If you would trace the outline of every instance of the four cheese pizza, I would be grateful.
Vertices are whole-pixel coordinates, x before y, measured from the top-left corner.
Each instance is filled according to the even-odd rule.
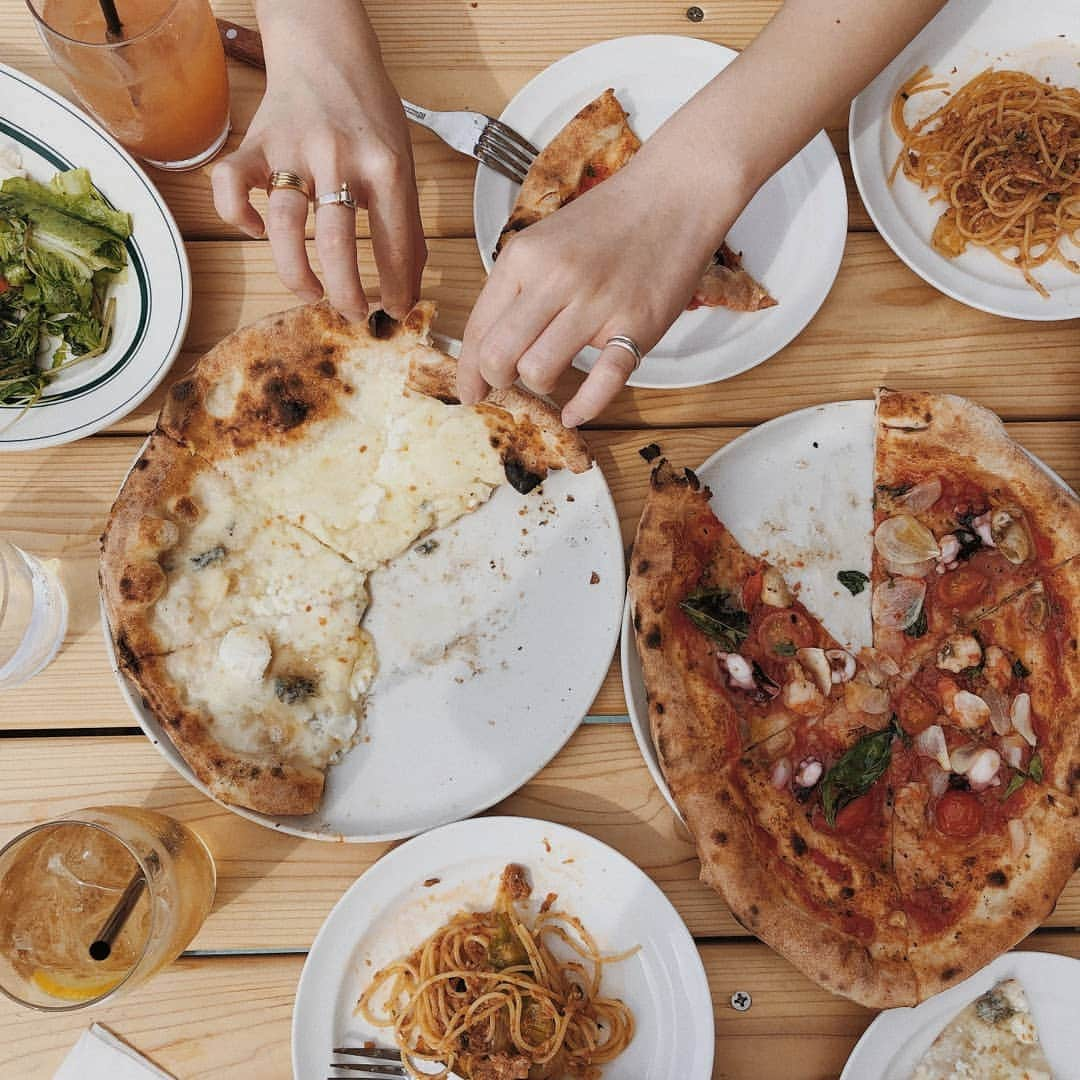
[[[501,233],[494,254],[495,258],[517,233],[571,202],[625,166],[642,144],[629,125],[628,116],[611,89],[607,90],[581,109],[555,136],[534,160],[522,184],[508,220]],[[754,311],[777,305],[777,301],[742,267],[741,256],[723,242],[703,271],[701,278],[687,309],[722,306],[737,311]]]
[[[875,645],[853,654],[839,646],[773,569],[742,550],[709,507],[710,494],[690,471],[658,464],[635,541],[629,587],[654,741],[665,776],[696,840],[704,879],[720,891],[739,920],[822,985],[873,1007],[912,1004],[966,977],[1044,920],[1080,857],[1080,654],[1080,512],[1075,499],[1006,436],[997,418],[959,397],[883,391],[877,399],[874,553],[870,576]]]
[[[563,428],[554,407],[518,389],[495,391],[478,406],[464,407],[453,398],[456,363],[428,341],[433,306],[421,303],[399,324],[378,311],[366,325],[350,325],[324,305],[296,308],[239,331],[215,347],[171,390],[157,428],[130,472],[111,513],[102,541],[101,584],[119,662],[199,779],[220,799],[270,814],[306,814],[319,806],[326,768],[354,743],[377,663],[375,646],[362,626],[369,573],[410,549],[420,538],[482,505],[504,480],[526,494],[552,469],[585,470],[591,459],[578,434]]]

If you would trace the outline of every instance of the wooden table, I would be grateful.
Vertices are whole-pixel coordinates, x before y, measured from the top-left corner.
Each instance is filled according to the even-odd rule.
[[[180,1077],[288,1077],[291,1006],[305,953],[327,912],[348,885],[390,846],[318,843],[267,832],[206,799],[169,768],[133,723],[106,660],[96,602],[96,542],[113,496],[161,401],[160,392],[114,428],[70,446],[5,457],[0,468],[0,531],[30,551],[62,558],[73,609],[68,639],[55,664],[25,687],[0,697],[0,843],[32,823],[88,805],[115,802],[158,808],[198,828],[214,851],[219,871],[219,899],[188,955],[118,1005],[66,1016],[39,1016],[0,1002],[0,1076],[48,1078],[89,1021],[100,1020]],[[979,313],[944,297],[907,270],[874,231],[850,180],[844,115],[829,130],[849,178],[849,239],[839,277],[820,313],[794,342],[764,365],[726,382],[684,391],[624,391],[588,436],[611,486],[628,543],[640,509],[648,471],[636,449],[657,440],[675,460],[698,462],[754,424],[816,402],[867,397],[877,384],[965,393],[999,412],[1017,438],[1076,486],[1080,483],[1080,322],[1022,323]],[[647,774],[628,724],[615,664],[585,722],[547,769],[492,811],[553,819],[589,832],[626,854],[648,872],[676,905],[698,942],[712,988],[716,1023],[716,1078],[817,1078],[835,1076],[873,1013],[820,989],[736,924],[721,899],[700,884],[694,849]],[[413,3],[367,0],[392,75],[402,95],[438,108],[475,108],[495,115],[527,80],[562,55],[603,38],[640,33],[694,34],[738,48],[747,45],[778,5],[776,0],[711,0],[700,23],[687,21],[685,0],[462,0]],[[245,322],[294,302],[276,279],[266,242],[246,240],[215,217],[206,170],[179,176],[155,176],[187,239],[195,290],[194,311],[178,373],[215,341]],[[413,129],[422,208],[430,249],[424,294],[440,302],[440,330],[458,335],[484,278],[470,215],[474,165],[420,129]],[[20,0],[0,0],[0,59],[63,90]],[[1080,956],[1080,881],[1067,887],[1055,912],[1023,947]],[[262,74],[231,64],[235,147],[263,92]],[[254,25],[250,0],[216,0],[219,16]],[[359,247],[366,282],[375,281],[366,222],[360,214]],[[738,1013],[728,1001],[737,989],[752,993],[751,1010]],[[561,401],[581,376],[571,372],[560,389]]]

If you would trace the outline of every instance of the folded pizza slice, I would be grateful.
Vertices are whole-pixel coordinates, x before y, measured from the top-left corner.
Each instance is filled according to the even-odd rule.
[[[880,390],[877,394],[872,588],[874,643],[910,673],[950,635],[1080,552],[1080,513],[1075,498],[1008,435],[997,416],[961,397],[920,392]]]
[[[623,167],[642,144],[630,127],[627,114],[610,88],[584,107],[559,131],[534,160],[522,184],[508,220],[501,233],[494,253],[496,258],[514,235],[571,202]],[[742,267],[741,257],[724,242],[710,261],[688,306],[689,311],[701,307],[724,307],[739,311],[754,311],[777,305],[777,301]]]
[[[942,1030],[917,1065],[912,1080],[946,1080],[951,1077],[982,1076],[999,1080],[1052,1080],[1052,1069],[1039,1040],[1037,1029],[1023,984],[1015,979],[1006,979],[998,982],[959,1012]]]
[[[555,407],[517,388],[493,392],[480,405],[465,407],[453,397],[456,362],[429,342],[434,305],[423,303],[399,324],[377,311],[367,324],[349,324],[324,304],[293,309],[236,332],[204,356],[190,375],[173,386],[159,422],[164,431],[221,471],[255,506],[308,532],[365,572],[385,564],[426,534],[479,507],[506,481],[523,493],[534,489],[551,469],[586,470],[592,461],[579,435],[562,427]]]

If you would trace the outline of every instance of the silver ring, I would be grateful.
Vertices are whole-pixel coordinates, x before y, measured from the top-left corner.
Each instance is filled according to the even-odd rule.
[[[634,359],[634,366],[632,370],[636,371],[641,365],[643,358],[641,351],[637,344],[631,337],[624,335],[615,335],[607,340],[604,347],[606,348],[614,346],[623,349],[631,354]]]
[[[342,205],[352,210],[357,208],[347,181],[344,181],[336,191],[316,196],[316,207],[331,205]]]

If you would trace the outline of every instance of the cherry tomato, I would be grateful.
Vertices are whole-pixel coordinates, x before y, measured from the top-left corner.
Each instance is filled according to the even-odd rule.
[[[862,796],[845,805],[837,814],[835,828],[837,832],[843,835],[849,835],[858,832],[868,824],[872,811],[872,802],[868,796]]]
[[[10,287],[9,282],[4,278],[0,276],[0,294],[6,293]]]
[[[896,700],[894,706],[904,730],[911,735],[916,735],[937,722],[940,716],[940,709],[923,693],[912,685],[904,689]]]
[[[955,570],[946,572],[940,579],[935,590],[935,599],[949,608],[965,608],[981,600],[989,588],[989,582],[986,576],[978,570],[971,567],[960,567]]]
[[[980,833],[982,822],[982,808],[976,795],[971,792],[954,789],[946,792],[938,802],[935,812],[937,828],[945,835],[955,839],[971,839]]]
[[[796,649],[813,646],[815,639],[814,629],[805,616],[792,609],[778,609],[764,617],[757,631],[759,642],[767,655],[790,655],[790,647]]]

